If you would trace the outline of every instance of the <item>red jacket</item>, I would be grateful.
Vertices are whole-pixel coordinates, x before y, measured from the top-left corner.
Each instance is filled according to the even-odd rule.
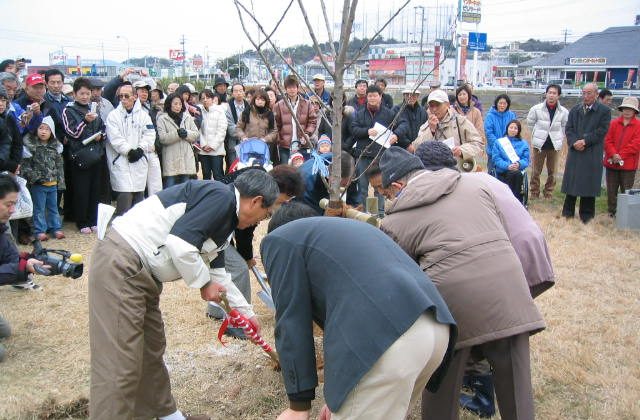
[[[634,117],[626,127],[623,123],[623,118],[622,116],[612,121],[605,137],[604,152],[605,150],[603,163],[606,168],[634,171],[638,168],[638,164],[640,151],[640,120]],[[624,163],[622,166],[608,163],[608,159],[615,154],[619,154]]]

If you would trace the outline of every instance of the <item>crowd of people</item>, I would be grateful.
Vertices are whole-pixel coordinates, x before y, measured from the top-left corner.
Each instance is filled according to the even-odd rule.
[[[554,284],[554,274],[544,236],[523,205],[524,172],[532,165],[530,196],[539,198],[542,167],[548,166],[542,196],[549,199],[554,191],[559,155],[566,138],[568,152],[562,184],[564,217],[573,218],[578,197],[580,219],[586,223],[593,218],[605,165],[609,213],[615,215],[617,192],[633,186],[640,150],[639,100],[628,96],[620,106],[621,116],[612,122],[610,108],[598,100],[597,85],[585,84],[581,102],[569,111],[560,104],[561,86],[548,85],[543,102],[532,107],[525,119],[531,133],[530,148],[507,94],[498,95],[486,115],[469,85],[460,86],[452,97],[435,85],[421,103],[419,89],[404,90],[402,103],[394,105],[383,81],[356,80],[354,97],[343,99],[341,185],[347,192],[343,207],[322,209],[320,200],[327,197],[332,154],[333,95],[325,89],[323,75],[315,75],[309,90],[292,74],[276,85],[255,89],[217,77],[212,87],[198,92],[192,84],[170,83],[164,90],[146,74],[127,69],[108,82],[79,76],[72,84],[72,97],[63,92],[64,75],[57,70],[25,76],[23,84],[10,66],[0,72],[0,171],[0,220],[4,231],[22,192],[16,177],[25,177],[33,202],[33,214],[12,229],[19,240],[65,238],[60,216],[73,221],[81,235],[97,232],[97,203],[115,203],[115,219],[92,253],[89,277],[89,328],[91,352],[90,414],[92,418],[156,417],[163,420],[204,419],[208,416],[187,416],[177,409],[164,360],[165,336],[159,301],[163,283],[180,279],[200,293],[210,317],[226,316],[219,306],[223,293],[258,333],[261,327],[252,308],[248,272],[254,265],[253,230],[262,219],[271,219],[260,249],[276,309],[275,338],[290,406],[279,419],[308,418],[317,383],[312,320],[324,330],[325,402],[320,418],[402,418],[422,394],[422,419],[457,418],[460,406],[486,417],[495,413],[494,391],[502,419],[534,419],[534,406],[528,338],[546,327],[534,299]],[[21,254],[2,234],[0,284],[35,285],[28,277],[39,262]],[[318,216],[345,216],[347,206],[363,209],[372,186],[377,200],[377,213],[382,219],[380,229],[355,221]],[[243,146],[258,139],[273,161],[239,167]],[[473,162],[487,156],[487,173],[475,173]],[[10,331],[0,317],[0,335]],[[460,396],[463,385],[472,391]]]

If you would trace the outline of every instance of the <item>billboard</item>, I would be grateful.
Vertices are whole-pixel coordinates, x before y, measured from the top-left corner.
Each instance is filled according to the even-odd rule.
[[[460,19],[462,22],[473,23],[479,23],[481,19],[481,0],[460,0],[459,6],[460,10]]]
[[[184,59],[184,55],[182,50],[176,49],[173,49],[169,50],[169,57],[171,60],[178,61],[183,61]]]

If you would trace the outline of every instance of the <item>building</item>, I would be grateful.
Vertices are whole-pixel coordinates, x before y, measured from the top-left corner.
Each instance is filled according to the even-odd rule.
[[[66,76],[72,77],[85,76],[112,78],[119,74],[120,69],[123,67],[123,64],[111,60],[95,59],[68,59],[57,64],[49,65],[28,65],[28,74],[37,73],[43,73],[47,70],[54,68],[60,70]]]
[[[531,67],[535,74],[543,83],[556,82],[560,81],[564,84],[570,84],[577,87],[589,82],[595,82],[601,87],[606,87],[616,89],[629,89],[638,87],[638,72],[640,65],[640,26],[610,27],[604,31],[590,33],[552,55],[542,59]]]

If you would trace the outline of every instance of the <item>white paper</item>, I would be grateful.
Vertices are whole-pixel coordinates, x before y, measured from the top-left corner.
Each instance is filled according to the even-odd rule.
[[[389,148],[391,145],[389,139],[393,132],[384,126],[377,122],[376,122],[372,128],[378,132],[377,136],[375,137],[370,136],[370,139],[374,141],[385,148]]]
[[[97,110],[97,104],[96,102],[92,102],[90,106],[90,112],[95,114]]]
[[[82,141],[82,144],[85,145],[86,145],[95,140],[98,136],[102,134],[103,133],[99,132]]]
[[[520,159],[512,145],[510,141],[507,137],[503,137],[503,138],[498,139],[498,141],[505,152],[512,163],[518,162]]]
[[[103,240],[106,233],[107,227],[116,209],[112,206],[102,203],[98,203],[97,227],[97,231],[98,239]]]
[[[452,149],[452,151],[455,146],[455,139],[452,137],[451,137],[441,141],[451,149]]]

